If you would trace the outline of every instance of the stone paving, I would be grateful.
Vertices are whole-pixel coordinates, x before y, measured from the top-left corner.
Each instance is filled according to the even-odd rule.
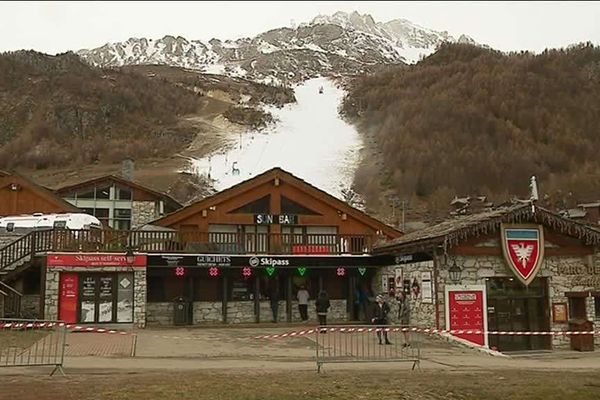
[[[135,348],[135,344],[136,336],[131,334],[127,335],[119,335],[100,333],[93,333],[78,332],[74,333],[69,333],[67,337],[65,353],[65,357],[91,356],[104,357],[131,357]]]
[[[314,338],[310,336],[280,339],[253,339],[256,336],[304,329],[308,326],[267,326],[244,328],[235,327],[149,329],[137,330],[125,335],[98,333],[69,333],[67,341],[68,345],[65,360],[65,369],[73,371],[148,370],[241,369],[286,370],[316,370]],[[583,353],[567,351],[553,352],[538,354],[530,353],[507,357],[493,356],[449,343],[439,338],[421,336],[421,369],[426,370],[474,371],[509,368],[546,370],[560,368],[581,369],[600,369],[600,352]],[[408,364],[384,363],[326,364],[326,370],[410,368]],[[33,368],[25,369],[7,368],[0,370],[0,374],[40,373]]]

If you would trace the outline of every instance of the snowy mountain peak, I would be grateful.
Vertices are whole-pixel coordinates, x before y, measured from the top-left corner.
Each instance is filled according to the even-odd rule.
[[[413,63],[430,54],[444,41],[457,41],[446,33],[424,28],[405,19],[396,19],[386,22],[378,22],[371,15],[354,12],[348,13],[339,11],[331,15],[319,15],[310,22],[301,24],[296,28],[285,27],[269,30],[254,37],[229,40],[212,39],[207,42],[168,35],[160,39],[132,38],[120,43],[110,43],[95,49],[81,50],[77,53],[90,64],[103,67],[113,67],[135,64],[164,64],[215,73],[235,75],[270,83],[298,82],[313,77],[326,75],[363,72],[377,65],[399,63]],[[463,35],[457,40],[466,43],[474,43],[473,39]]]

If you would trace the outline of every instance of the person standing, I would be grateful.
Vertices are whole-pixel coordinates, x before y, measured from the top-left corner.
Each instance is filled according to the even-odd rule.
[[[321,290],[315,303],[316,307],[316,310],[319,322],[319,325],[323,326],[326,325],[327,314],[330,307],[330,303],[328,295],[325,290]]]
[[[388,321],[388,314],[390,310],[390,307],[381,295],[376,296],[376,303],[374,311],[374,316],[371,322],[377,325],[377,334],[378,340],[380,345],[382,345],[382,332],[386,344],[392,344],[388,339],[388,337],[385,325],[387,325]]]
[[[399,323],[403,329],[408,329],[410,324],[410,302],[409,298],[404,291],[400,290],[397,294],[398,308],[398,317]],[[410,346],[409,337],[409,333],[407,330],[403,330],[403,334],[405,342],[402,347]]]
[[[272,311],[273,317],[273,321],[271,322],[275,323],[278,322],[278,318],[279,298],[279,293],[278,286],[276,281],[272,281],[269,296],[270,304]]]
[[[305,286],[302,285],[298,291],[297,295],[299,312],[302,320],[303,322],[307,322],[308,320],[308,301],[310,296],[308,291],[306,290]]]

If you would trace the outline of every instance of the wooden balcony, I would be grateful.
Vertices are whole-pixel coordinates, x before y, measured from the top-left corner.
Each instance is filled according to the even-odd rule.
[[[310,234],[251,234],[208,232],[144,231],[83,230],[51,230],[34,232],[36,237],[31,243],[44,243],[36,251],[125,251],[130,247],[139,252],[158,253],[197,253],[220,254],[276,254],[280,255],[307,254],[326,254],[330,255],[349,254],[367,254],[371,252],[375,237],[368,235]]]

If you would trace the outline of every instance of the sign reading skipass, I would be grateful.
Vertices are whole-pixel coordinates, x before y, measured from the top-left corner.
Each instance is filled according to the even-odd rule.
[[[50,253],[47,257],[47,265],[49,268],[56,267],[117,267],[121,266],[126,267],[128,266],[126,258],[124,254],[112,253]],[[147,263],[147,255],[136,255],[132,267],[146,267]]]

